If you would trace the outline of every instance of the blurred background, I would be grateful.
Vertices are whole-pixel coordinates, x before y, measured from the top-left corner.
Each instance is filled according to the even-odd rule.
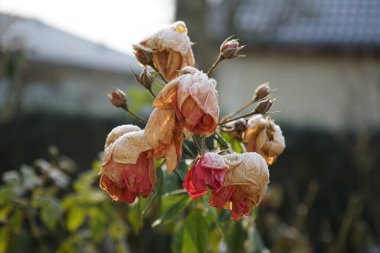
[[[271,188],[257,216],[257,228],[266,248],[272,252],[380,252],[380,21],[380,0],[184,0],[96,1],[0,0],[0,171],[19,170],[26,164],[33,164],[37,158],[46,158],[61,153],[68,157],[78,173],[88,171],[102,150],[107,133],[117,125],[134,121],[108,103],[106,93],[117,87],[126,91],[131,109],[146,118],[151,111],[150,98],[133,80],[131,69],[140,70],[131,53],[131,44],[176,20],[186,21],[198,68],[207,70],[218,55],[219,46],[226,37],[234,34],[246,48],[242,51],[248,57],[222,62],[215,71],[222,115],[235,110],[251,98],[256,87],[261,83],[270,82],[277,100],[271,110],[280,112],[272,116],[283,130],[287,146],[285,152],[271,169]],[[142,246],[136,246],[135,252],[145,252]]]

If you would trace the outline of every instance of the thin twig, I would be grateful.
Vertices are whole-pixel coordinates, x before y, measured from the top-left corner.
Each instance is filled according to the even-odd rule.
[[[207,75],[210,76],[210,75],[219,63],[224,59],[221,55],[220,53],[217,59],[211,67],[207,72]]]
[[[165,83],[169,83],[168,82],[158,70],[155,66],[151,65],[151,66],[158,74]]]
[[[130,114],[137,119],[141,121],[141,122],[146,124],[147,122],[147,121],[143,119],[129,110],[128,107],[123,107],[121,108]]]
[[[256,114],[259,114],[259,112],[257,112],[256,110],[252,112],[238,117],[225,121],[219,123],[219,125],[223,125],[230,122],[237,120],[241,118],[245,118]]]
[[[227,120],[232,117],[242,112],[250,106],[256,102],[256,96],[253,98],[244,105],[239,108],[238,110],[223,117],[224,120]]]

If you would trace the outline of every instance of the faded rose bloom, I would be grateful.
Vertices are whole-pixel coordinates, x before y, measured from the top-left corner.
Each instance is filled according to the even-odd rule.
[[[261,115],[256,115],[247,121],[247,129],[242,135],[243,142],[246,143],[247,151],[252,152],[256,152],[263,156],[266,161],[268,165],[272,165],[276,160],[278,155],[279,155],[284,151],[285,147],[285,140],[281,130],[279,126],[275,124],[273,120],[265,118]]]
[[[216,153],[208,152],[201,157],[192,165],[190,169],[186,175],[183,186],[186,190],[192,199],[199,197],[207,193],[207,187],[214,191],[218,190],[222,187],[224,183],[224,179],[227,168],[227,166],[222,156]]]
[[[168,172],[172,172],[176,168],[181,157],[182,151],[183,132],[183,128],[178,122],[175,115],[174,111],[170,109],[159,109],[155,108],[152,113],[145,128],[144,133],[145,137],[152,149],[152,157],[157,158],[166,157],[166,165]]]
[[[106,140],[104,154],[101,171],[100,187],[104,190],[111,196],[113,200],[120,200],[132,203],[137,196],[147,197],[152,191],[156,183],[155,167],[153,159],[149,157],[150,146],[146,139],[142,130],[136,126],[132,125],[123,125],[113,129],[108,136]]]
[[[192,44],[187,34],[187,28],[184,22],[180,21],[176,22],[145,39],[138,44],[134,45],[135,50],[138,49],[145,49],[144,52],[151,52],[153,56],[152,62],[154,67],[161,73],[166,81],[170,81],[177,77],[179,70],[186,66],[194,66],[195,62],[191,46]]]
[[[186,129],[194,134],[212,135],[215,132],[218,122],[219,115],[218,96],[216,88],[216,80],[208,78],[208,76],[202,72],[192,67],[187,67],[181,70],[183,74],[166,85],[157,96],[157,97],[153,103],[154,107],[162,109],[173,109],[175,112],[178,120],[184,125]]]
[[[237,220],[241,219],[243,215],[249,216],[253,208],[257,207],[263,198],[267,189],[267,185],[269,182],[269,174],[268,167],[264,159],[259,154],[250,152],[249,153],[237,154],[236,153],[224,155],[225,162],[229,168],[226,173],[223,187],[216,191],[213,191],[209,201],[212,206],[219,208],[224,208],[232,211],[231,218]]]

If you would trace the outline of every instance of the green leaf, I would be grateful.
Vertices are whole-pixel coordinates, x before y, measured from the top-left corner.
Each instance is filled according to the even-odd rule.
[[[240,222],[231,221],[229,225],[230,225],[228,231],[227,230],[226,240],[228,251],[228,253],[239,253],[244,252],[244,243],[246,239],[246,234]]]
[[[155,189],[152,195],[149,197],[148,201],[141,214],[141,218],[143,218],[147,211],[149,211],[151,207],[156,201],[160,196],[161,194],[163,183],[163,172],[161,168],[162,167],[158,167],[156,171],[157,179]]]
[[[182,242],[183,232],[184,228],[183,223],[180,223],[176,228],[173,233],[172,237],[171,246],[171,252],[174,253],[181,253],[182,246]]]
[[[23,165],[21,167],[21,173],[23,177],[23,186],[27,189],[33,189],[34,187],[42,185],[42,181],[37,175],[31,166]]]
[[[23,217],[23,213],[21,209],[16,209],[12,215],[10,219],[10,224],[9,224],[13,232],[13,233],[17,234],[21,233],[22,229]]]
[[[67,227],[70,232],[74,232],[82,225],[85,220],[86,216],[86,210],[82,207],[74,207],[69,210],[67,218]]]
[[[9,203],[10,204],[6,205],[0,209],[0,222],[2,221],[6,221],[13,208],[13,206]]]
[[[106,231],[108,219],[107,218],[102,211],[102,210],[97,207],[92,207],[89,212],[89,216],[91,217],[90,222],[90,226],[91,236],[95,242],[100,242],[102,239]]]
[[[41,208],[40,217],[45,226],[47,226],[51,231],[55,231],[56,225],[61,216],[61,211],[60,206],[57,200],[51,197],[49,197],[44,200],[44,203]]]
[[[221,136],[228,142],[231,147],[232,150],[237,153],[242,153],[244,152],[244,148],[241,142],[233,138],[226,132],[220,132]]]
[[[184,225],[183,231],[182,242],[181,253],[202,253],[206,252],[208,240],[208,228],[206,223],[202,215],[200,210],[194,210],[189,214],[185,220]]]
[[[7,252],[8,243],[9,239],[9,234],[5,226],[4,225],[1,229],[0,227],[0,253],[4,253]]]
[[[171,196],[163,197],[161,203],[161,217],[152,223],[152,227],[154,227],[160,224],[165,224],[173,221],[181,215],[186,207],[191,203],[191,199],[187,195],[181,194],[183,195],[175,195]]]
[[[14,194],[13,190],[9,187],[5,187],[0,189],[0,206],[8,204],[6,203],[10,201],[13,199],[14,195]]]

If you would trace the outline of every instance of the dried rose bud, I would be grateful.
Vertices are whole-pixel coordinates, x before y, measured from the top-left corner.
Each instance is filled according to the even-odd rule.
[[[137,74],[132,70],[133,75],[136,81],[147,89],[150,90],[151,90],[154,80],[150,75],[146,68],[144,68],[140,75]]]
[[[110,100],[111,104],[118,108],[126,108],[127,106],[126,94],[121,90],[119,89],[117,89],[108,94],[109,102]]]
[[[264,83],[257,87],[255,91],[255,101],[258,101],[268,96],[271,92],[272,91],[269,85],[269,83]]]
[[[133,49],[133,54],[134,52],[135,56],[139,63],[145,66],[149,65],[150,67],[153,63],[153,50],[152,50],[149,48],[145,47],[140,44],[134,44],[132,45]]]
[[[263,114],[269,111],[269,110],[273,104],[275,100],[273,99],[272,99],[266,98],[268,99],[263,99],[258,102],[255,109],[256,112]]]
[[[237,39],[230,39],[233,37],[229,37],[224,41],[220,47],[220,54],[223,59],[229,59],[241,56],[241,55],[238,54],[241,49],[245,47],[245,45],[241,46],[239,46],[239,43]]]

